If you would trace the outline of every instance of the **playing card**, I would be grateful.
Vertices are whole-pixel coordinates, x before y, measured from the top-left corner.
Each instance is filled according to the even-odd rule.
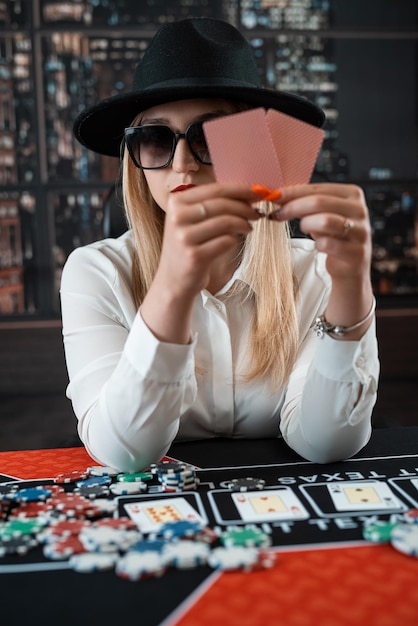
[[[261,108],[230,115],[205,122],[203,126],[215,172],[216,179],[221,182],[259,183],[274,189],[280,187],[284,183],[275,149],[266,120],[265,110]]]
[[[266,119],[278,159],[285,186],[309,183],[324,137],[324,131],[318,128],[275,110],[267,110]]]
[[[274,521],[294,519],[305,519],[309,517],[308,513],[291,489],[287,487],[280,487],[273,490],[269,490],[249,492],[232,492],[231,496],[242,520],[249,522]]]
[[[402,509],[402,506],[389,487],[386,483],[375,481],[360,481],[355,483],[351,482],[344,482],[326,485],[335,507],[339,511],[388,510]]]
[[[271,109],[266,112],[263,108],[258,108],[204,122],[204,129],[217,180],[221,182],[236,182],[265,185],[273,189],[284,186],[309,182],[324,136],[324,131],[287,115]]]
[[[146,533],[156,531],[164,524],[168,522],[186,520],[206,523],[203,519],[189,503],[183,497],[174,497],[130,503],[123,505],[129,516],[135,523],[140,531]]]

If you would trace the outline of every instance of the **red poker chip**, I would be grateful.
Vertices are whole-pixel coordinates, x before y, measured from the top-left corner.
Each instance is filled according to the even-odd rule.
[[[95,521],[93,524],[94,527],[102,527],[111,528],[119,530],[137,530],[136,524],[129,518],[121,517],[123,518],[103,518]]]
[[[407,522],[411,523],[418,524],[418,509],[414,508],[416,509],[411,509],[405,512],[404,516]]]
[[[54,560],[66,559],[73,555],[86,552],[85,548],[77,536],[71,536],[64,539],[55,541],[51,543],[47,543],[44,547],[43,552],[45,557]]]
[[[30,502],[26,504],[21,504],[13,509],[12,513],[9,516],[10,519],[20,519],[35,518],[42,514],[52,510],[52,506],[47,502],[38,502]]]
[[[57,494],[50,498],[50,502],[56,509],[61,510],[68,509],[81,511],[87,508],[91,508],[91,504],[89,500],[81,496],[75,494],[67,493],[63,493],[61,494]]]
[[[58,484],[67,484],[75,482],[78,480],[83,480],[88,477],[88,473],[85,471],[73,471],[71,472],[58,474],[53,481]]]
[[[48,541],[53,538],[65,538],[71,536],[78,536],[79,532],[90,523],[85,520],[72,518],[58,521],[52,524],[44,530],[42,534],[44,538]]]

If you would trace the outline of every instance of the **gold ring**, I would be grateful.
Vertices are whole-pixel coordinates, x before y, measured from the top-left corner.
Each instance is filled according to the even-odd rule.
[[[353,227],[353,223],[351,220],[347,219],[344,222],[343,228],[344,228],[343,232],[342,237],[345,238],[347,237],[348,233]]]

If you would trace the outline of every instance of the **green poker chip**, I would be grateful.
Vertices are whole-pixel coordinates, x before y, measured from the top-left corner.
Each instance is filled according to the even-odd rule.
[[[148,481],[153,479],[153,474],[146,472],[139,472],[135,473],[123,473],[117,475],[117,481],[122,482],[141,482]]]
[[[391,539],[392,531],[396,528],[397,524],[386,521],[377,521],[370,524],[366,524],[363,528],[363,538],[367,541],[374,543],[388,543]]]
[[[39,520],[33,519],[21,519],[17,520],[11,520],[3,523],[0,527],[0,540],[7,540],[36,534],[42,530],[44,526]]]
[[[245,525],[247,526],[230,528],[222,534],[220,538],[223,545],[227,547],[236,546],[252,547],[265,548],[271,545],[271,537],[255,526],[249,525]]]

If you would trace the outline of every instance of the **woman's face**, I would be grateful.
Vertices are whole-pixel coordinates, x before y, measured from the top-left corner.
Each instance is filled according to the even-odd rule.
[[[172,161],[167,167],[161,169],[143,170],[144,175],[152,195],[157,204],[165,211],[170,194],[184,186],[206,184],[215,181],[213,166],[200,163],[193,155],[185,139],[181,137],[177,143]],[[220,99],[197,99],[193,100],[186,100],[157,105],[143,112],[140,121],[140,125],[160,125],[167,126],[176,133],[184,133],[192,123],[204,121],[236,112],[237,108],[230,102]]]

